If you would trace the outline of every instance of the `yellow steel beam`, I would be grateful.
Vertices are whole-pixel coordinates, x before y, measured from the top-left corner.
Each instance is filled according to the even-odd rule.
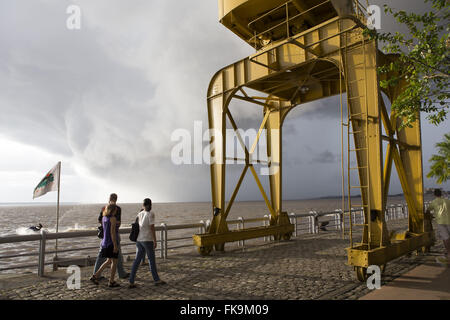
[[[249,228],[242,230],[234,230],[219,234],[199,234],[193,235],[194,246],[195,245],[199,247],[205,247],[223,243],[227,242],[231,242],[256,238],[273,235],[279,235],[288,234],[293,232],[295,226],[291,224],[287,224],[283,225],[280,225],[264,227],[259,227]]]
[[[239,32],[243,34],[244,36],[249,38],[253,37],[253,35],[248,29],[248,27],[244,21],[238,16],[232,13],[231,12],[231,17],[232,27],[234,26],[238,27]]]
[[[393,144],[389,143],[387,149],[386,157],[385,159],[383,176],[384,178],[384,184],[383,199],[384,207],[386,206],[389,189],[392,170],[393,158],[393,149],[397,148],[396,147],[395,144]]]
[[[346,77],[347,87],[347,97],[349,109],[349,117],[352,127],[355,152],[359,170],[359,181],[362,199],[362,204],[364,208],[366,225],[363,231],[363,243],[369,243],[371,248],[376,247],[388,240],[383,234],[384,230],[383,207],[383,192],[384,188],[382,166],[382,150],[380,114],[380,106],[378,88],[377,59],[378,52],[375,41],[366,41],[345,50]],[[371,218],[376,212],[376,219]]]
[[[267,156],[271,163],[269,167],[269,176],[270,191],[272,207],[278,216],[271,219],[271,224],[277,224],[279,223],[278,219],[282,213],[282,128],[284,117],[290,106],[289,102],[279,100],[281,101],[276,102],[276,108],[272,110],[266,123],[267,139]]]
[[[422,146],[421,141],[420,115],[418,115],[417,120],[412,127],[401,128],[399,125],[402,120],[401,118],[395,118],[396,127],[393,129],[396,131],[398,144],[400,148],[398,162],[402,164],[404,175],[404,184],[408,186],[408,194],[404,193],[409,206],[414,210],[410,209],[409,222],[409,230],[418,233],[425,231],[424,218],[423,187]],[[403,91],[407,84],[406,80],[402,79],[397,86],[386,89],[385,92],[388,96],[392,103]],[[398,55],[382,55],[380,61],[380,65],[388,64],[398,59]],[[393,73],[383,75],[383,79],[387,79],[393,76],[399,76]]]
[[[394,148],[393,156],[394,160],[402,187],[408,206],[409,216],[415,223],[419,223],[417,216],[416,205],[412,196],[408,181],[406,172],[403,165],[401,157],[397,149]]]
[[[247,165],[249,162],[249,153],[247,148],[246,147],[241,135],[240,136],[239,130],[230,111],[228,109],[227,111],[227,115],[230,122],[231,123],[233,128],[240,143],[245,153],[246,161]]]
[[[266,204],[273,218],[276,218],[276,214],[273,209],[268,198],[262,185],[254,168],[253,165],[249,165],[250,167],[251,172],[263,197]]]
[[[265,126],[270,114],[270,110],[268,110],[265,115],[263,120],[258,131],[257,135],[249,153],[250,153],[251,156],[254,152],[259,140]]]
[[[407,143],[402,142],[397,139],[387,136],[382,135],[382,139],[385,141],[387,141],[392,142],[400,147],[400,148],[414,150],[420,150],[421,148],[420,146],[405,144]]]
[[[250,165],[246,164],[241,174],[238,182],[227,206],[224,217],[227,218],[230,210],[233,204],[241,185],[249,166]]]
[[[226,220],[221,218],[224,208],[224,200],[225,192],[224,188],[225,176],[225,142],[223,141],[225,138],[225,107],[227,98],[227,94],[221,94],[213,98],[208,100],[208,116],[210,129],[214,130],[214,135],[211,136],[210,144],[212,149],[211,152],[211,166],[210,164],[211,178],[212,209],[221,212],[217,215],[213,215],[209,231],[212,233],[219,232],[223,232],[228,230]],[[225,79],[221,79],[220,83],[215,84],[222,88],[226,86]]]
[[[310,9],[303,1],[299,0],[292,0],[292,2],[296,8],[297,8],[300,13],[304,12],[305,20],[306,20],[312,25],[316,25],[318,21],[318,19],[313,15],[309,12],[306,11],[309,9]]]
[[[413,251],[429,246],[432,242],[432,232],[424,232],[426,233],[414,234],[409,234],[410,238],[395,241],[387,247],[380,247],[369,250],[365,247],[360,247],[348,248],[348,264],[354,266],[366,268],[372,265],[376,265],[381,266],[401,256]]]
[[[391,140],[388,140],[391,142],[388,144],[386,158],[384,166],[384,171],[383,178],[384,183],[383,200],[384,206],[383,213],[385,210],[389,189],[392,170],[393,156],[393,149],[396,148],[396,144]],[[389,118],[385,104],[383,99],[381,95],[379,95],[381,113],[381,117],[386,131],[389,136],[389,138],[393,139],[395,132],[393,128],[396,124],[395,123],[395,116],[393,112],[391,114],[391,118]]]
[[[266,104],[258,101],[252,98],[248,97],[243,97],[238,95],[234,95],[234,98],[238,98],[237,99],[249,102],[262,106],[267,106]]]
[[[405,149],[401,148],[398,159],[403,165],[405,172],[405,178],[410,188],[410,198],[411,207],[408,208],[412,214],[410,214],[410,231],[417,233],[425,231],[424,228],[424,214],[423,191],[423,179],[422,156],[422,151],[420,147],[418,150]],[[397,131],[398,140],[409,145],[417,145],[421,146],[420,115],[417,121],[412,128],[407,127]]]

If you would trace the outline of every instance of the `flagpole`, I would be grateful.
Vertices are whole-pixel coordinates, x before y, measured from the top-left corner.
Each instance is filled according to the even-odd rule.
[[[61,160],[58,164],[59,168],[58,181],[58,188],[57,199],[56,218],[56,233],[60,232],[59,231],[59,220],[60,202],[60,188],[61,170]],[[58,239],[56,239],[55,248],[55,252],[54,261],[57,260],[58,243]],[[58,269],[57,268],[54,264],[54,269]]]

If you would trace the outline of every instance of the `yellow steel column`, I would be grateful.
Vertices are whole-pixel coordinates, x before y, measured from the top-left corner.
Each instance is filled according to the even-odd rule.
[[[411,127],[400,128],[401,118],[395,118],[390,121],[395,121],[394,131],[396,131],[400,152],[396,151],[397,158],[394,153],[394,160],[396,160],[397,170],[402,172],[402,177],[399,176],[402,183],[403,189],[409,210],[409,231],[415,233],[419,233],[430,230],[424,230],[424,228],[423,175],[422,149],[421,138],[421,132],[420,115],[418,115],[417,120]],[[405,80],[401,80],[396,87],[391,87],[385,90],[385,91],[392,103],[403,91],[406,85]],[[396,55],[389,55],[382,58],[380,62],[384,64],[396,59]],[[383,77],[389,77],[388,74]]]
[[[360,187],[367,225],[364,226],[363,243],[370,243],[370,247],[378,247],[382,241],[383,219],[383,188],[381,122],[379,103],[377,65],[377,47],[375,41],[366,41],[361,44],[348,48],[345,59],[347,73],[346,77],[348,92],[347,91],[350,116],[354,138],[355,149],[358,166]]]
[[[406,173],[406,177],[411,194],[412,200],[415,206],[414,210],[410,210],[409,221],[409,230],[414,233],[419,233],[424,232],[424,214],[423,191],[423,172],[421,139],[420,120],[419,116],[412,128],[407,127],[397,131],[398,140],[412,146],[416,146],[419,148],[402,148],[400,145],[400,157]]]
[[[225,86],[225,80],[223,74],[219,73],[211,83],[208,94],[208,116],[211,139],[210,138],[211,156],[211,162],[210,166],[211,176],[212,204],[213,219],[210,226],[209,233],[220,233],[228,231],[226,220],[225,207],[225,181],[226,133],[226,118],[227,108],[229,101],[229,95],[222,93]],[[223,245],[218,245],[215,249],[223,250]]]
[[[276,224],[278,217],[282,211],[282,128],[281,113],[279,109],[271,111],[266,123],[267,137],[267,155],[270,163],[269,168],[269,177],[271,201],[272,207],[276,216],[271,215],[271,225]],[[265,113],[269,112],[266,107]]]

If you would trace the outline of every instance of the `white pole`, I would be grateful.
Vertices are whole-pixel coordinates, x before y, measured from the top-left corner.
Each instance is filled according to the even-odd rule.
[[[60,198],[60,186],[61,168],[61,160],[58,164],[59,167],[58,172],[59,172],[58,177],[58,188],[57,199],[56,220],[56,233],[60,232],[59,231],[59,216]],[[55,260],[57,259],[58,243],[58,239],[56,239],[55,250],[55,254],[54,258]]]

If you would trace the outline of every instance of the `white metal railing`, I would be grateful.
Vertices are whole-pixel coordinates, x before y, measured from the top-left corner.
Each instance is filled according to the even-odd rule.
[[[56,261],[46,262],[46,255],[57,253],[46,249],[47,240],[64,239],[71,239],[91,237],[97,237],[97,230],[57,233],[48,233],[42,229],[40,234],[32,235],[19,235],[0,237],[0,244],[10,244],[15,243],[39,241],[39,251],[30,253],[6,255],[0,255],[0,259],[7,259],[34,256],[38,256],[38,263],[30,264],[16,265],[4,268],[0,268],[0,271],[16,269],[33,268],[38,267],[38,276],[44,276],[44,266],[60,263],[80,262],[80,259],[59,259]],[[294,225],[294,231],[293,236],[297,237],[301,234],[318,234],[321,230],[321,221],[329,221],[325,228],[337,231],[342,230],[345,217],[342,214],[342,209],[338,209],[328,212],[309,211],[308,213],[289,213],[290,222]],[[169,237],[169,232],[176,230],[188,230],[197,229],[199,233],[206,233],[210,224],[210,220],[202,221],[198,223],[187,224],[169,225],[165,223],[154,227],[159,235],[157,242],[161,245],[156,249],[160,254],[160,258],[167,259],[169,249],[179,249],[193,246],[192,242],[171,246],[169,248],[169,242],[178,242],[188,240],[192,240],[192,236],[180,237]],[[406,219],[408,216],[408,208],[406,204],[387,205],[385,217],[386,221],[401,219]],[[262,223],[263,226],[268,226],[270,222],[270,215],[263,216],[265,217],[244,219],[243,216],[226,222],[230,225],[236,225],[236,229],[240,230],[244,229],[246,224]],[[87,247],[58,250],[58,253],[74,252],[98,249],[98,246]],[[363,208],[357,208],[352,211],[354,221],[363,221],[364,217]],[[120,228],[119,234],[129,234],[132,228]],[[120,247],[125,247],[135,245],[132,241],[128,243],[124,242]],[[246,243],[242,240],[238,242],[238,246],[243,247]],[[264,242],[270,241],[270,237],[264,235]],[[122,251],[122,255],[133,254],[135,251],[127,253]],[[428,201],[425,205],[425,209],[428,208]]]

